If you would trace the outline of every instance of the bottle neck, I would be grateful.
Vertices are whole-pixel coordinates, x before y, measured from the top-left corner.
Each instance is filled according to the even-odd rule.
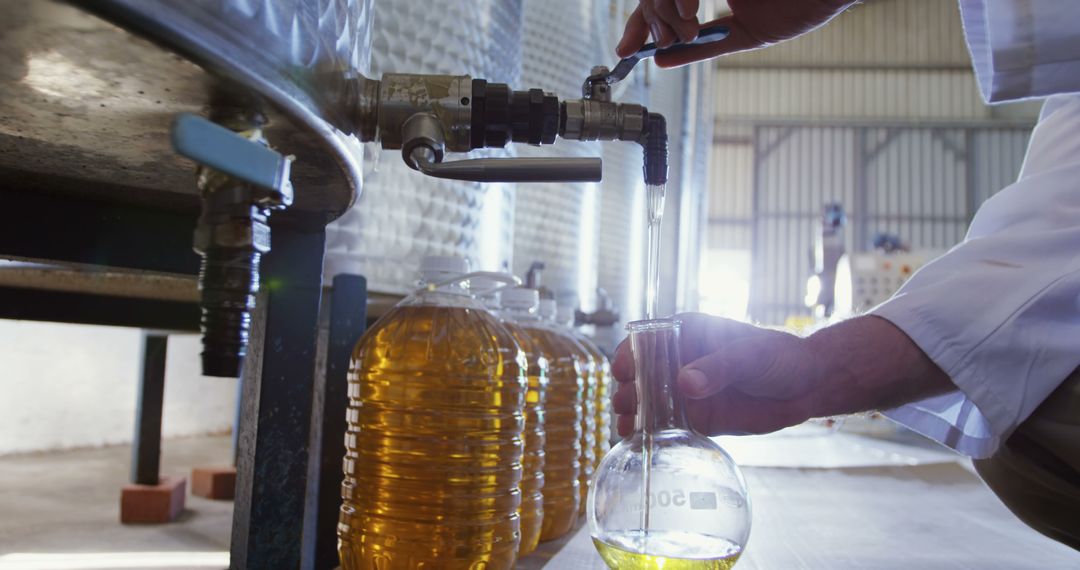
[[[503,317],[518,322],[540,322],[540,317],[534,312],[527,308],[502,306],[500,313]]]
[[[631,322],[630,328],[635,367],[635,379],[638,403],[635,429],[648,434],[670,429],[690,429],[685,417],[684,402],[677,389],[676,380],[680,369],[678,323],[669,320]]]
[[[421,270],[421,275],[420,288],[424,291],[461,296],[470,296],[469,292],[466,287],[464,281],[445,282],[463,276],[463,273],[434,270]]]
[[[492,312],[499,312],[501,308],[498,298],[493,294],[487,295],[477,296],[477,300],[487,309]]]

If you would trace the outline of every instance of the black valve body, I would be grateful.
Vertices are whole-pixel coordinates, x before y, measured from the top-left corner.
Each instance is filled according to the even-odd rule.
[[[644,176],[646,184],[655,185],[661,185],[666,184],[668,176],[668,138],[665,119],[660,113],[648,113],[647,128],[645,136],[641,143],[643,147],[644,161]]]
[[[493,83],[474,78],[472,87],[471,148],[500,148],[511,142],[526,143],[534,145],[550,144],[555,141],[559,127],[559,103],[557,97],[538,89],[531,89],[527,91],[514,91],[505,84]]]

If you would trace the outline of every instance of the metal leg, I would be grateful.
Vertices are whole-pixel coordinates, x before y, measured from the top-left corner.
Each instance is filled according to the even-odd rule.
[[[144,485],[157,485],[159,481],[161,431],[166,357],[167,349],[167,335],[144,334],[142,345],[142,370],[136,410],[136,425],[132,449],[132,464],[131,479],[133,483]]]
[[[320,343],[321,350],[325,345],[325,354],[319,354],[325,362],[325,374],[318,374],[313,413],[311,454],[304,529],[304,547],[301,567],[305,570],[331,570],[339,565],[336,530],[341,502],[342,464],[348,395],[347,374],[353,348],[365,330],[367,290],[365,278],[354,275],[339,275],[334,277],[328,305],[324,311],[324,322],[329,320],[325,343]]]
[[[232,428],[232,464],[234,467],[239,463],[241,422],[243,406],[243,392],[244,380],[243,375],[237,379],[236,392],[236,402],[234,414],[234,420]]]
[[[250,348],[243,370],[242,403],[231,550],[231,568],[298,568],[300,563],[315,364],[317,324],[319,312],[325,231],[303,232],[285,227],[274,227],[272,249],[262,262],[262,288],[254,316]]]

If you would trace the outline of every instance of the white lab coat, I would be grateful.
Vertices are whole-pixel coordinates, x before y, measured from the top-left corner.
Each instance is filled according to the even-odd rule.
[[[900,327],[952,380],[959,390],[888,411],[886,415],[964,454],[978,458],[988,457],[1080,363],[1080,94],[1080,31],[1080,0],[961,0],[962,19],[983,97],[992,102],[1068,93],[1047,99],[1034,133],[1018,180],[982,205],[961,244],[917,272],[890,300],[871,311]]]

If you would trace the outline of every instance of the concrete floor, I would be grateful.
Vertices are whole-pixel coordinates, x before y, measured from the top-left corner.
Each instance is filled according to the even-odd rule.
[[[130,446],[113,447],[0,457],[0,570],[40,568],[162,568],[163,564],[139,566],[138,562],[115,557],[99,557],[96,564],[93,556],[53,560],[54,565],[14,553],[51,553],[228,552],[233,504],[228,501],[214,501],[190,496],[190,480],[185,512],[176,523],[164,525],[119,525],[119,500],[121,487],[128,482],[130,465]],[[231,462],[231,440],[229,436],[167,439],[162,448],[162,474],[189,476],[191,467],[197,465],[223,465]],[[194,558],[185,563],[182,559],[163,567],[207,567]],[[167,562],[169,556],[159,555],[154,558]]]
[[[1080,568],[1080,554],[1035,533],[1016,520],[954,455],[932,446],[887,441],[846,433],[827,435],[805,430],[723,442],[743,466],[755,503],[753,537],[740,569],[817,568],[847,569],[954,568],[958,570],[1034,568]],[[0,457],[0,570],[77,570],[127,568],[222,568],[227,566],[232,504],[188,496],[186,513],[174,524],[127,526],[118,523],[119,493],[128,478],[130,447],[116,447]],[[165,440],[163,447],[163,474],[189,476],[192,465],[226,465],[232,452],[228,436]],[[528,570],[544,568],[597,570],[603,566],[589,542],[587,528],[545,546],[518,564]]]

